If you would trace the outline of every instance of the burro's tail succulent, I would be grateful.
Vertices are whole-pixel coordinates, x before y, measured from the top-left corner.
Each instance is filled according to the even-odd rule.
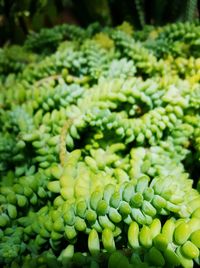
[[[1,48],[0,73],[0,265],[5,268],[42,268],[83,267],[134,268],[177,267],[192,268],[200,265],[200,189],[199,185],[200,157],[200,113],[199,32],[199,24],[190,22],[173,24],[158,28],[154,27],[139,32],[126,22],[119,27],[113,28],[93,24],[84,30],[79,27],[66,25],[44,30],[37,34],[31,34],[22,47]],[[15,50],[20,54],[13,57]]]

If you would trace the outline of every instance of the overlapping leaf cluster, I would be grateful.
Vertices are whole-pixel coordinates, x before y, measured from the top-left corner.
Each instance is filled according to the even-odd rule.
[[[9,47],[1,50],[2,57],[0,63],[0,193],[0,263],[5,267],[184,267],[188,268],[200,264],[200,199],[199,188],[200,154],[200,65],[199,51],[200,45],[199,25],[192,23],[167,25],[162,28],[145,29],[143,33],[134,31],[130,24],[124,23],[116,28],[102,28],[97,24],[93,24],[85,30],[68,25],[58,26],[50,30],[44,29],[39,33],[29,36],[23,47]]]

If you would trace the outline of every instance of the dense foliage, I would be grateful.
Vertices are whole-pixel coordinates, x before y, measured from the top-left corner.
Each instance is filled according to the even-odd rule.
[[[159,27],[146,26],[143,31],[135,31],[131,25],[125,22],[116,28],[102,27],[97,23],[91,24],[86,30],[72,25],[61,25],[29,35],[23,46],[12,46],[0,49],[0,247],[0,262],[5,268],[48,267],[146,267],[182,267],[189,268],[200,264],[200,185],[199,181],[200,160],[200,25],[196,23],[177,23]]]

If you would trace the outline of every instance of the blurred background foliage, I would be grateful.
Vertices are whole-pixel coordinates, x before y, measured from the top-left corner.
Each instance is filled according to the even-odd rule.
[[[133,24],[135,28],[139,29],[143,28],[146,24],[161,25],[171,22],[182,21],[190,21],[199,19],[200,9],[200,0],[118,0],[0,0],[0,45],[12,43],[23,43],[26,36],[30,31],[37,31],[44,27],[52,27],[63,22],[68,23],[77,24],[84,27],[95,21],[97,21],[103,25],[119,25],[125,20]]]

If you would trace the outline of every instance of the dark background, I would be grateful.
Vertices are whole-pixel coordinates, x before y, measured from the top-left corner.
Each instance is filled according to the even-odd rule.
[[[125,20],[133,24],[135,28],[142,29],[146,24],[163,25],[170,22],[183,21],[190,21],[199,19],[200,9],[200,0],[0,0],[0,45],[14,43],[23,43],[26,36],[30,31],[37,31],[44,27],[52,27],[63,22],[77,24],[84,27],[92,22],[97,21],[104,25],[119,25]]]

